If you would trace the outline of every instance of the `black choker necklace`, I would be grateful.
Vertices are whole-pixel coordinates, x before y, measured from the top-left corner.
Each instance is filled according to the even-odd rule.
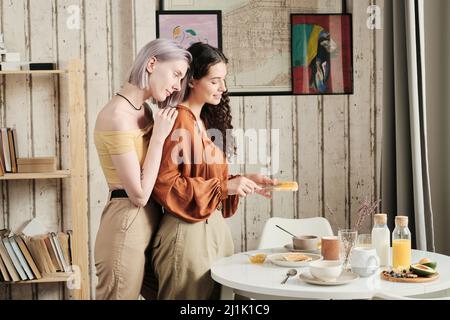
[[[121,97],[127,101],[135,110],[140,111],[142,109],[142,105],[141,104],[140,108],[136,108],[131,102],[130,100],[121,94],[120,93],[116,93],[116,95]]]

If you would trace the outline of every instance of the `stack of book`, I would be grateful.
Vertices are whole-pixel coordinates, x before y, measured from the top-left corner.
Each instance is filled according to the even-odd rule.
[[[13,234],[8,229],[0,230],[0,282],[13,282],[40,279],[46,275],[59,272],[72,272],[71,240],[72,236],[71,231],[56,233],[52,232],[40,235],[28,236],[24,234],[18,235]]]
[[[32,70],[54,70],[56,66],[55,67],[55,63],[49,62],[25,62],[21,61],[21,56],[19,52],[8,52],[5,46],[3,34],[0,32],[0,71],[9,71]]]
[[[0,176],[6,173],[14,173],[18,172],[18,166],[17,162],[18,154],[17,142],[16,129],[14,128],[10,128],[2,127],[0,130]]]
[[[1,58],[0,65],[0,70],[3,71],[16,71],[21,70],[22,64],[20,58],[20,53],[16,52],[9,52],[8,53],[6,49],[1,50],[3,53],[0,54]]]
[[[31,158],[17,158],[17,173],[35,173],[52,172],[56,171],[57,166],[56,163],[56,157],[35,157]]]

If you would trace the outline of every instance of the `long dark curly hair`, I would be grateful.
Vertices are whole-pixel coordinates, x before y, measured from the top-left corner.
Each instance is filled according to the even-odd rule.
[[[221,149],[228,159],[235,154],[236,150],[234,138],[231,134],[231,129],[233,129],[231,111],[229,103],[230,100],[227,91],[222,94],[221,102],[217,105],[213,105],[206,103],[203,107],[200,116],[205,125],[206,129],[211,129],[215,129],[220,131],[222,135],[222,141],[215,139],[214,135],[209,130],[208,134],[210,139]],[[187,49],[191,54],[193,58],[188,73],[189,80],[194,79],[199,80],[207,75],[211,66],[221,62],[227,64],[228,60],[220,50],[204,43],[198,42],[193,44]],[[186,89],[183,101],[187,99],[190,93],[190,88],[186,84]],[[227,129],[230,134],[227,136]]]

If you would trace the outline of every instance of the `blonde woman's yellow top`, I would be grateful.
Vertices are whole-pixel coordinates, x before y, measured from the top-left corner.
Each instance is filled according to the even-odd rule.
[[[94,131],[94,141],[104,175],[108,184],[122,184],[118,176],[115,168],[112,162],[111,155],[117,155],[124,154],[135,149],[141,167],[143,165],[147,151],[150,138],[150,132],[153,127],[153,120],[146,128],[126,131]]]

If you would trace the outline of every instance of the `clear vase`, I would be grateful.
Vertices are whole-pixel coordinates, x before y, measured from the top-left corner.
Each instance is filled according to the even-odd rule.
[[[340,259],[342,263],[344,271],[350,271],[351,267],[350,265],[351,259],[351,250],[355,247],[357,239],[358,233],[357,231],[350,229],[338,229],[338,235],[340,242]]]

